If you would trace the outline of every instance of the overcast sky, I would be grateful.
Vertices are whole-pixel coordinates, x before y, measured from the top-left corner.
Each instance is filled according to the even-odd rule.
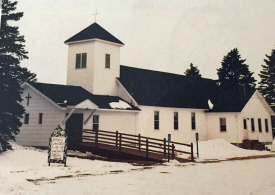
[[[38,81],[51,83],[66,84],[67,62],[68,47],[63,42],[95,21],[93,14],[96,9],[100,14],[97,18],[97,23],[123,42],[125,46],[121,48],[121,64],[129,66],[162,71],[183,74],[191,62],[200,69],[203,78],[217,79],[217,70],[221,65],[222,58],[232,49],[237,47],[243,59],[247,59],[246,63],[250,66],[250,70],[254,72],[254,77],[258,80],[258,74],[266,54],[270,55],[271,50],[275,48],[275,10],[275,0],[269,0],[226,0],[168,0],[73,0],[19,0],[17,11],[24,11],[24,17],[17,23],[20,28],[20,33],[26,37],[26,48],[29,52],[29,60],[24,60],[22,64],[37,74]]]

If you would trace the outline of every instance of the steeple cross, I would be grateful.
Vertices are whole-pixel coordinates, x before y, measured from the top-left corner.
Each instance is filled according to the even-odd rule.
[[[27,107],[29,105],[29,101],[31,97],[32,98],[28,92],[28,96],[26,97],[27,99]]]
[[[96,22],[97,15],[101,14],[97,12],[97,9],[95,13],[96,14],[92,14],[95,16],[95,24]]]

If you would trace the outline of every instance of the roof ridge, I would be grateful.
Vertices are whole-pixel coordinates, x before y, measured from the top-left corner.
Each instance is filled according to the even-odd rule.
[[[119,65],[122,67],[136,69],[147,71],[161,73],[173,75],[187,77],[186,75],[174,73],[161,71],[159,70],[153,70],[142,68],[133,67],[124,65]],[[190,77],[190,79],[202,79],[212,81],[218,81],[213,79],[207,78],[194,78]]]

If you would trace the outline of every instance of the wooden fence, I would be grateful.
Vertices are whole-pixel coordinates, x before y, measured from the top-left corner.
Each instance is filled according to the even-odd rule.
[[[135,135],[123,133],[107,131],[99,130],[95,131],[87,129],[83,129],[83,142],[90,142],[94,143],[96,148],[98,147],[98,144],[102,144],[107,145],[118,147],[118,151],[121,151],[121,148],[128,148],[133,150],[146,152],[146,156],[148,159],[148,154],[151,153],[159,154],[167,157],[173,159],[176,157],[176,154],[182,153],[191,155],[191,161],[194,161],[193,152],[193,144],[185,144],[177,142],[172,142],[168,143],[167,138],[159,139],[141,136],[142,135]],[[177,146],[184,146],[190,148],[189,152],[182,150],[178,149]]]

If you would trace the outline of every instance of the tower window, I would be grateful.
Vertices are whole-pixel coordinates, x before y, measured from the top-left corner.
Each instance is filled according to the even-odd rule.
[[[85,68],[86,68],[87,60],[87,53],[83,53],[81,54],[76,54],[76,69]]]
[[[105,57],[105,68],[110,68],[110,54],[106,54]]]

